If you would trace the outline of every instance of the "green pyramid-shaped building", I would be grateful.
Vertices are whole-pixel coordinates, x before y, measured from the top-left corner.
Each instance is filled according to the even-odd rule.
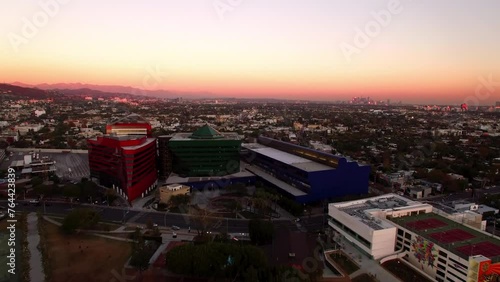
[[[172,171],[180,175],[189,177],[202,176],[222,176],[239,172],[240,168],[240,158],[239,154],[241,146],[241,141],[237,133],[220,132],[206,124],[191,133],[175,133],[167,144],[172,154]]]
[[[207,124],[194,131],[190,138],[195,139],[215,139],[224,138],[224,135],[220,133],[212,127]]]

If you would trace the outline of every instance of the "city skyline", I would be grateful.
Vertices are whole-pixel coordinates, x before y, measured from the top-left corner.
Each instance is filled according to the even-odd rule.
[[[313,5],[300,1],[277,1],[270,3],[263,1],[166,1],[162,3],[125,1],[115,2],[45,0],[38,3],[3,3],[3,10],[11,11],[0,19],[4,38],[1,42],[2,80],[8,83],[18,81],[29,84],[54,83],[81,83],[130,86],[150,90],[162,89],[187,93],[210,93],[217,97],[295,99],[310,100],[348,100],[355,96],[369,96],[376,100],[402,101],[406,103],[494,105],[500,95],[496,89],[500,83],[500,57],[494,55],[500,46],[500,40],[491,33],[500,26],[495,14],[500,5],[497,1],[438,3],[427,1],[318,1]]]

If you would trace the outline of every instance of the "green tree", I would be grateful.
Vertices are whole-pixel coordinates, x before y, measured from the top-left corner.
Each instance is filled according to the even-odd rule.
[[[148,218],[147,222],[146,223],[146,228],[149,230],[153,229],[154,224],[151,218]]]
[[[51,173],[49,176],[49,179],[53,181],[55,185],[56,184],[60,184],[61,180],[60,179],[55,173]]]
[[[244,282],[252,282],[259,281],[258,272],[253,266],[251,266],[243,272],[242,277]]]
[[[191,208],[190,207],[189,212],[192,217],[192,220],[196,223],[198,235],[205,235],[208,230],[208,227],[214,224],[216,220],[213,216],[211,212],[206,209],[201,209]]]
[[[82,198],[91,197],[96,197],[98,194],[98,188],[97,184],[91,181],[86,180],[84,181],[83,179],[87,179],[86,178],[82,178],[82,181],[82,182],[77,185],[80,187],[80,195]]]
[[[130,265],[132,266],[141,272],[145,271],[149,266],[149,261],[155,249],[151,243],[149,244],[140,236],[139,240],[133,243],[131,256],[130,261]]]
[[[107,189],[105,193],[106,198],[109,204],[113,203],[118,197],[118,196],[115,190],[111,189]]]
[[[157,242],[153,241],[149,241],[145,240],[143,235],[140,229],[136,228],[135,232],[131,234],[131,239],[135,241],[132,242],[132,248],[131,252],[130,265],[140,271],[141,273],[149,267],[149,262],[153,254],[157,250],[158,246]]]
[[[90,229],[94,227],[98,223],[100,219],[100,215],[95,211],[90,209],[81,208],[73,210],[64,218],[62,226],[62,230],[67,233],[72,233],[79,229]]]
[[[170,198],[169,203],[169,205],[172,207],[178,207],[182,205],[188,205],[190,201],[190,196],[188,195],[174,195]]]
[[[234,243],[214,243],[199,245],[188,244],[180,246],[174,248],[166,254],[166,260],[169,270],[175,273],[185,275],[191,275],[200,277],[211,278],[215,280],[228,279],[232,281],[268,281],[265,279],[247,280],[251,278],[255,278],[255,273],[268,272],[268,263],[267,258],[262,250],[254,246],[234,244]],[[245,274],[251,266],[256,270],[249,274]]]
[[[33,177],[30,181],[30,184],[34,187],[42,184],[43,183],[43,179],[41,177],[37,176]]]
[[[64,197],[69,197],[73,198],[74,197],[78,197],[81,195],[81,191],[79,186],[74,184],[68,184],[63,187],[63,191],[62,192]]]
[[[34,192],[39,195],[45,195],[43,196],[52,195],[53,193],[53,187],[49,185],[41,184],[34,187]]]
[[[153,236],[161,236],[161,233],[158,226],[153,226],[151,234]]]

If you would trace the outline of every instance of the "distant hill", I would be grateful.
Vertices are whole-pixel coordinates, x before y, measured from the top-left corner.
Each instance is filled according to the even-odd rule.
[[[56,96],[64,96],[68,97],[75,96],[89,96],[95,98],[107,98],[111,97],[130,98],[147,98],[151,96],[136,95],[125,93],[113,93],[102,91],[85,88],[77,89],[39,89],[38,87],[28,86],[27,84],[17,83],[24,86],[19,86],[8,84],[0,84],[0,93],[5,91],[10,91],[9,94],[14,96],[32,98],[37,99],[41,99],[50,98]]]
[[[83,84],[81,83],[67,83],[45,84],[30,85],[20,82],[13,82],[12,85],[24,87],[32,87],[47,90],[80,90],[84,91],[93,90],[100,91],[106,93],[114,93],[127,94],[151,97],[164,98],[169,98],[188,97],[192,98],[209,97],[213,97],[213,93],[201,92],[181,92],[166,90],[146,90],[128,86],[108,85]],[[67,93],[73,93],[72,91]]]
[[[36,99],[44,99],[52,96],[54,96],[49,94],[46,90],[38,89],[34,88],[24,87],[8,84],[1,84],[0,82],[0,92],[6,92],[10,91],[10,95],[21,97],[31,98]]]
[[[89,96],[95,98],[107,98],[111,97],[130,98],[142,98],[140,99],[149,98],[153,98],[152,96],[138,95],[131,94],[127,93],[123,93],[109,92],[97,90],[86,88],[82,88],[80,89],[58,89],[56,90],[60,91],[66,95],[71,96]]]

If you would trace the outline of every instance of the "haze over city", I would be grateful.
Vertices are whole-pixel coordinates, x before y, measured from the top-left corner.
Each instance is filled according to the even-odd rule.
[[[499,37],[493,33],[500,28],[500,20],[497,16],[500,2],[494,0],[477,2],[465,1],[442,2],[428,1],[317,1],[250,1],[139,1],[54,1],[45,5],[28,2],[3,2],[0,24],[3,37],[0,54],[2,82],[9,83],[17,81],[29,84],[52,83],[82,83],[130,86],[147,89],[162,89],[182,92],[209,93],[214,96],[327,100],[344,100],[356,96],[369,96],[382,100],[389,99],[411,103],[462,103],[468,95],[474,94],[480,76],[495,82],[500,76]],[[358,37],[361,30],[368,39],[367,43]],[[156,73],[155,79],[144,79],[152,72]],[[480,103],[491,104],[494,95]]]

